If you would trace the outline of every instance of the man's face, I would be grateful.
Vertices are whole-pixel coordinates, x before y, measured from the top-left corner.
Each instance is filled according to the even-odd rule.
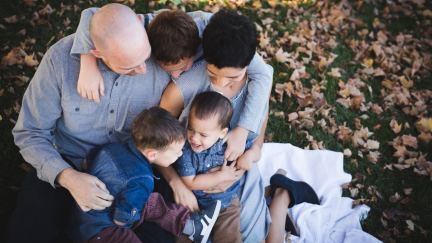
[[[220,68],[219,68],[212,64],[207,64],[207,72],[211,81],[212,85],[216,90],[220,92],[225,93],[226,89],[228,89],[233,86],[245,80],[246,76],[246,71],[247,67],[243,68],[228,67]]]
[[[163,70],[164,70],[170,74],[170,75],[173,79],[177,79],[182,73],[188,70],[192,67],[193,61],[193,57],[188,57],[190,58],[185,58],[181,59],[178,63],[173,64],[171,63],[167,63],[159,62],[159,64]]]

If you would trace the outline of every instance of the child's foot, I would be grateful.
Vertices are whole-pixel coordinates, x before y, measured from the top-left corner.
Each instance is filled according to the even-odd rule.
[[[273,189],[278,187],[286,189],[288,191],[290,198],[290,203],[288,207],[290,208],[298,204],[305,202],[313,204],[319,204],[319,199],[312,187],[308,184],[304,182],[300,181],[296,181],[292,180],[285,176],[281,174],[274,174],[270,179],[270,184]]]
[[[193,242],[197,242],[206,243],[209,237],[213,227],[219,215],[219,214],[221,207],[221,202],[222,201],[218,200],[209,208],[193,214],[192,213],[191,217],[194,223],[194,234],[189,237]]]

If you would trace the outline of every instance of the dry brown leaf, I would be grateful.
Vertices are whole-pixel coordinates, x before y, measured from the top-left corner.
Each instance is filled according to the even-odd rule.
[[[397,134],[401,131],[402,125],[403,124],[399,124],[395,119],[392,119],[390,123],[390,127],[395,134]]]
[[[34,52],[32,55],[26,55],[24,59],[24,63],[28,66],[31,67],[36,66],[40,63],[36,60],[35,54],[34,56]]]
[[[286,52],[284,52],[282,48],[279,48],[277,52],[275,53],[275,57],[277,61],[281,63],[285,63],[288,62],[290,56],[291,55]]]
[[[288,121],[290,122],[296,120],[297,120],[298,116],[297,112],[291,112],[293,113],[289,113],[288,116]]]
[[[4,18],[3,18],[6,23],[11,23],[9,24],[13,23],[15,23],[19,20],[18,19],[17,15],[12,15],[12,16]]]
[[[380,143],[378,141],[374,140],[367,140],[366,144],[366,148],[371,150],[375,150],[379,149]]]
[[[352,155],[352,153],[350,149],[346,148],[346,150],[345,148],[343,152],[344,156],[349,157],[353,156]]]
[[[417,138],[413,136],[409,135],[404,135],[400,138],[402,139],[402,143],[407,146],[409,146],[413,148],[417,148],[418,147],[417,142]]]
[[[330,72],[326,73],[329,75],[333,77],[340,78],[341,76],[340,69],[338,68],[332,68]]]
[[[27,56],[27,55],[24,50],[20,47],[15,47],[5,56],[3,57],[1,62],[2,66],[9,66],[19,64],[23,64],[24,60],[24,57]]]

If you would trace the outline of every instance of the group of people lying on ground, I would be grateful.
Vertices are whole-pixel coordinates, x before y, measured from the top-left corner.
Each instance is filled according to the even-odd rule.
[[[286,231],[297,234],[294,224],[286,214],[288,208],[303,202],[319,204],[318,196],[307,183],[293,181],[279,172],[271,178],[271,192],[266,201],[262,179],[255,163],[259,160],[267,122],[269,98],[272,83],[273,69],[256,53],[257,37],[254,25],[248,18],[230,10],[221,10],[214,14],[199,11],[187,13],[177,10],[168,10],[146,15],[135,14],[129,7],[119,4],[108,4],[103,7],[84,10],[76,33],[60,40],[47,51],[25,93],[18,121],[13,130],[15,141],[24,159],[36,169],[26,177],[10,222],[8,236],[9,242],[60,242],[68,238],[78,242],[207,242],[209,238],[213,242],[282,242]]]

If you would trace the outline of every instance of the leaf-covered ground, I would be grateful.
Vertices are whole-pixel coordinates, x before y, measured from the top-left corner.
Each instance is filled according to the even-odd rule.
[[[217,11],[221,7],[236,8],[256,22],[259,33],[259,51],[274,68],[274,88],[271,96],[270,117],[266,140],[276,142],[288,142],[300,147],[312,149],[329,149],[343,152],[345,156],[345,170],[353,175],[352,183],[345,185],[344,194],[355,199],[357,203],[365,203],[371,207],[369,217],[362,223],[366,231],[387,242],[431,242],[432,238],[432,74],[432,3],[426,0],[358,1],[288,1],[204,1],[165,1],[153,2],[128,0],[123,2],[142,13],[166,7],[193,10]],[[15,202],[16,192],[28,166],[21,159],[10,132],[17,118],[22,96],[46,49],[61,38],[74,32],[82,9],[92,6],[100,6],[108,2],[95,0],[75,1],[22,0],[22,1],[0,1],[0,135],[0,214],[2,231]]]

